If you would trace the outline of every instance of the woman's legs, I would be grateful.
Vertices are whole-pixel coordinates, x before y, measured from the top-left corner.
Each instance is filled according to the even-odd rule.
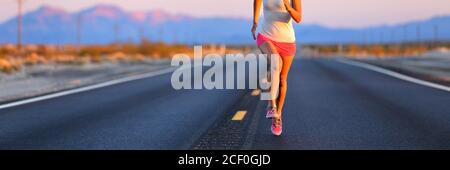
[[[271,70],[269,73],[276,73],[274,74],[270,74],[271,82],[270,95],[271,93],[271,99],[269,102],[269,106],[278,106],[277,95],[279,89],[280,83],[280,74],[281,70],[282,62],[279,58],[279,56],[272,56],[272,54],[278,54],[278,52],[276,48],[271,42],[267,41],[263,43],[259,46],[259,47],[262,53],[267,55],[269,60],[268,63],[272,63],[270,61],[274,59],[276,64],[270,66]],[[276,58],[271,58],[271,57],[275,57]]]
[[[288,74],[294,58],[293,56],[282,57],[282,63],[280,77],[280,89],[277,106],[278,106],[278,110],[277,110],[280,115],[282,114],[282,111],[286,95],[287,89],[287,80]]]

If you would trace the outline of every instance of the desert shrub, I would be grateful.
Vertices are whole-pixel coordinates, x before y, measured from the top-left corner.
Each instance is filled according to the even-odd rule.
[[[355,44],[353,44],[349,46],[347,50],[348,55],[352,56],[356,56],[362,53],[363,49],[359,46]]]
[[[379,57],[383,57],[385,54],[385,50],[383,46],[379,45],[374,45],[370,47],[369,46],[368,52],[369,50],[369,53],[375,56]]]
[[[28,55],[24,58],[23,63],[26,65],[31,65],[47,63],[47,59],[43,57],[42,56],[35,53],[32,53]]]
[[[6,73],[8,73],[9,74],[14,72],[20,70],[21,66],[22,65],[18,62],[10,59],[0,58],[0,71]]]
[[[108,60],[112,62],[122,61],[126,61],[127,57],[127,55],[125,53],[121,52],[117,52],[113,53],[109,55],[107,55]]]

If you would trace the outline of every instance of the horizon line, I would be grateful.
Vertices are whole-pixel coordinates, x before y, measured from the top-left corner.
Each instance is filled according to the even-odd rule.
[[[154,11],[163,11],[163,12],[173,16],[184,16],[192,18],[221,18],[238,19],[251,20],[251,17],[239,16],[194,16],[190,14],[184,13],[174,13],[160,8],[156,8],[148,10],[127,10],[118,5],[113,4],[109,3],[98,3],[91,6],[74,11],[71,11],[66,8],[45,3],[32,10],[27,12],[22,15],[26,15],[33,12],[34,12],[42,8],[47,7],[56,9],[61,10],[69,14],[76,14],[88,9],[90,9],[101,6],[108,6],[116,8],[128,14],[130,14],[138,12],[142,12],[147,13]],[[385,27],[391,27],[403,25],[414,22],[420,22],[442,17],[450,17],[450,14],[438,14],[422,19],[411,20],[395,23],[389,23],[364,26],[332,26],[315,22],[308,22],[303,24],[323,27],[333,29],[349,29],[358,30],[374,28]],[[19,16],[15,15],[1,22],[0,20],[0,25],[15,19]]]

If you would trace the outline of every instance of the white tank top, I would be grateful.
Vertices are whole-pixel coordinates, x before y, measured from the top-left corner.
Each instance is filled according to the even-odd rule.
[[[270,38],[274,41],[291,43],[295,42],[295,33],[292,24],[292,18],[286,9],[284,5],[283,0],[263,0],[263,21],[260,33]]]

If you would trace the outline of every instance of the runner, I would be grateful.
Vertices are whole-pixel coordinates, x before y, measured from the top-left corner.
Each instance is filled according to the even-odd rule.
[[[282,111],[287,89],[287,77],[294,57],[296,52],[295,33],[292,24],[292,20],[299,24],[302,18],[301,9],[301,0],[254,0],[253,26],[251,30],[257,45],[263,54],[266,54],[276,60],[276,64],[273,68],[275,73],[270,76],[272,84],[270,91],[273,99],[269,101],[266,117],[272,119],[272,123],[271,130],[274,135],[279,136],[282,132]],[[260,31],[257,35],[257,31],[259,17],[262,4],[263,6],[263,18]]]

